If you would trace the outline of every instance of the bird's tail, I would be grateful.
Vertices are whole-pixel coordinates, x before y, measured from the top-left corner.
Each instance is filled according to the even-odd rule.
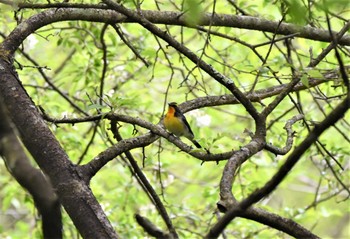
[[[194,145],[198,148],[202,148],[202,147],[196,140],[192,139],[191,141],[192,141]]]

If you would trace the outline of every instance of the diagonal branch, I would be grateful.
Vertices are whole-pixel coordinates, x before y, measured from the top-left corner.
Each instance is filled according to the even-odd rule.
[[[339,41],[345,34],[349,29],[350,27],[350,20],[348,20],[348,21],[341,30],[337,33],[336,34],[331,31],[330,32],[332,41],[331,42],[317,57],[316,59],[311,59],[310,62],[307,67],[314,67],[320,63],[328,54],[331,50],[335,48]],[[334,34],[334,38],[333,40],[333,36]]]
[[[125,154],[131,165],[135,173],[147,191],[147,193],[150,198],[153,202],[168,228],[171,234],[173,239],[179,238],[171,220],[162,202],[155,191],[150,183],[147,179],[145,175],[140,168],[137,163],[130,151],[125,151]],[[114,120],[112,120],[111,123],[111,129],[115,138],[119,141],[123,140],[118,130],[116,124],[118,123]]]
[[[43,175],[42,171],[32,166],[29,158],[26,153],[22,144],[19,140],[16,134],[15,129],[12,124],[1,100],[0,103],[0,115],[1,119],[0,124],[0,155],[3,159],[6,165],[8,170],[20,185],[28,191],[33,198],[35,205],[41,216],[43,234],[44,238],[62,238],[62,223],[61,206],[51,184],[47,178]]]
[[[300,81],[300,78],[298,77],[293,77],[292,81],[287,85],[284,89],[261,113],[262,117],[266,118],[279,104],[292,90],[296,84]]]
[[[147,233],[156,238],[169,239],[171,239],[174,238],[170,235],[164,232],[153,224],[149,219],[138,214],[135,214],[135,218],[138,223]]]
[[[313,129],[305,139],[289,156],[286,161],[272,178],[272,179],[265,184],[265,186],[257,190],[250,195],[236,206],[232,208],[214,225],[210,231],[206,236],[206,238],[217,238],[227,225],[237,216],[248,208],[253,204],[257,202],[272,192],[280,183],[287,175],[292,168],[299,160],[304,153],[318,138],[323,132],[334,124],[340,119],[344,116],[345,112],[349,109],[350,95],[335,108],[324,120]]]
[[[143,62],[146,67],[149,67],[150,65],[145,58],[141,56],[141,55],[138,51],[127,38],[120,27],[118,25],[114,24],[111,25],[116,32],[120,38],[129,49],[133,52],[135,56]]]
[[[0,99],[8,109],[9,115],[18,130],[23,143],[45,174],[49,176],[51,182],[58,196],[60,201],[83,237],[90,238],[117,238],[118,236],[113,229],[111,225],[88,185],[84,184],[76,169],[59,143],[42,118],[36,107],[20,83],[20,81],[9,62],[0,57]],[[86,220],[80,219],[83,212]],[[102,230],[92,230],[99,227]],[[73,197],[72,192],[77,192]]]
[[[130,19],[137,22],[152,33],[162,39],[166,42],[171,46],[184,55],[196,65],[207,73],[217,81],[228,89],[242,104],[253,118],[258,122],[259,115],[256,109],[244,94],[237,88],[232,80],[217,71],[210,65],[201,59],[194,53],[189,49],[173,38],[173,37],[156,26],[151,22],[144,17],[140,16],[135,12],[126,8],[123,6],[113,1],[109,0],[104,0],[104,2],[112,8],[128,17]]]
[[[315,239],[319,237],[317,236],[296,222],[290,219],[282,217],[276,214],[268,212],[262,209],[258,208],[250,207],[245,211],[238,215],[240,217],[252,220],[276,229],[281,231],[293,237],[298,238],[307,238],[311,239],[311,237]]]
[[[28,54],[22,50],[20,50],[21,54],[29,61],[35,66],[37,66],[37,68],[40,74],[47,84],[65,100],[77,111],[81,113],[86,116],[88,115],[85,111],[80,108],[71,98],[69,98],[68,94],[62,91],[59,87],[54,84],[52,80],[44,71],[39,65],[36,61],[35,59],[34,59]]]
[[[151,130],[147,133],[136,137],[120,140],[117,144],[110,147],[105,150],[99,154],[92,160],[88,163],[84,165],[80,166],[81,174],[85,181],[89,181],[101,168],[116,157],[132,149],[147,146],[157,140],[160,136],[165,138],[174,144],[184,152],[190,154],[190,155],[203,161],[219,161],[228,159],[228,158],[237,151],[232,150],[227,152],[215,154],[208,154],[207,152],[203,151],[192,150],[192,148],[184,143],[177,137],[170,134],[159,124],[155,125],[139,118],[135,118],[130,116],[117,114],[113,113],[108,113],[104,118],[141,126],[141,127]],[[93,118],[96,119],[103,117],[100,115]]]
[[[191,110],[205,107],[222,105],[235,104],[240,104],[236,97],[230,94],[230,95],[209,96],[201,97],[197,97],[196,99],[190,100],[185,103],[181,104],[181,109],[183,112],[187,112]],[[251,92],[251,93],[247,92],[245,93],[247,98],[252,102],[261,102],[261,100],[279,95],[284,91],[289,84],[282,84]],[[339,75],[337,71],[330,71],[323,74],[323,78],[320,79],[316,78],[310,78],[308,81],[309,87],[305,86],[303,83],[299,82],[292,88],[291,92],[296,92],[304,90],[308,88],[311,88],[326,82],[339,79]],[[345,69],[350,69],[349,67]]]

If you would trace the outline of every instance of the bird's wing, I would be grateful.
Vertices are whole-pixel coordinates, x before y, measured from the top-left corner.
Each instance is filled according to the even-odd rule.
[[[180,115],[181,119],[185,125],[188,130],[189,134],[190,134],[190,138],[193,138],[194,136],[194,135],[189,124],[186,119],[184,115],[182,114]]]

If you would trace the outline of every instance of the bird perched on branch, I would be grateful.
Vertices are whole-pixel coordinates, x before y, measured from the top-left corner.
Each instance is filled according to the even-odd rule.
[[[184,115],[178,107],[176,102],[172,102],[168,104],[168,111],[164,119],[164,124],[167,130],[169,131],[178,137],[183,136],[190,140],[197,148],[201,148],[201,145],[194,139],[194,135]]]

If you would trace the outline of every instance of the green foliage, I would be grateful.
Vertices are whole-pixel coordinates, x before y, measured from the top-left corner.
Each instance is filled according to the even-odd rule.
[[[68,21],[56,23],[41,29],[25,41],[23,50],[35,58],[39,65],[49,67],[43,71],[57,88],[77,106],[75,107],[45,81],[35,68],[28,67],[18,70],[21,81],[36,104],[41,105],[48,115],[57,118],[76,118],[84,116],[76,107],[90,114],[116,112],[157,124],[164,113],[166,102],[176,101],[180,103],[200,97],[230,94],[227,90],[179,53],[138,25],[124,23],[118,25],[126,38],[137,51],[151,65],[147,68],[124,43],[112,27],[107,27],[103,39],[107,48],[107,68],[102,91],[103,52],[101,45],[101,35],[102,23]],[[290,96],[303,106],[305,121],[294,124],[295,137],[294,146],[300,144],[308,133],[306,124],[312,128],[314,124],[321,121],[341,100],[345,90],[331,82],[318,86],[317,90],[309,86],[309,78],[323,79],[323,73],[338,66],[332,54],[315,69],[305,69],[310,60],[310,45],[316,55],[328,44],[299,38],[292,39],[296,49],[291,56],[292,62],[287,62],[285,42],[279,41],[271,49],[269,44],[253,48],[264,57],[269,53],[268,59],[263,63],[257,55],[252,53],[252,49],[234,41],[185,27],[157,25],[234,82],[242,91],[261,90],[291,82],[291,68],[300,70],[301,82],[310,89]],[[217,220],[216,203],[219,199],[219,183],[226,161],[204,163],[186,154],[163,138],[149,146],[130,151],[162,200],[182,238],[201,238]],[[343,182],[349,182],[348,169],[341,171],[334,161],[316,147],[311,147],[280,187],[256,205],[282,216],[291,218],[323,238],[332,237],[348,211],[346,198],[347,194],[325,162],[329,160]],[[156,209],[137,182],[123,156],[112,160],[91,180],[91,187],[116,231],[124,238],[143,238],[148,236],[135,221],[134,214],[141,213],[162,229],[166,228]],[[196,137],[213,154],[239,149],[251,140],[246,131],[254,131],[255,124],[243,106],[237,104],[203,108],[185,113]],[[101,121],[72,124],[50,124],[51,129],[74,163],[85,164],[116,142],[110,130],[110,122],[103,118]],[[31,200],[7,172],[2,162],[0,172],[0,192],[1,214],[6,215],[12,210],[26,220],[16,218],[11,225],[0,224],[0,238],[24,238],[29,235],[33,238],[41,238],[40,223],[33,219],[37,213]],[[239,201],[266,183],[285,161],[286,156],[278,156],[263,150],[242,165],[235,180],[233,192]],[[304,25],[310,20],[309,11],[315,16],[324,16],[323,8],[308,8],[302,0],[268,1],[236,1],[239,7],[252,15],[279,21],[284,12],[288,22]],[[196,26],[203,12],[210,12],[213,8],[212,2],[186,0],[182,1],[167,1],[157,6],[151,1],[141,2],[142,9],[177,11],[183,9],[188,26]],[[299,113],[296,108],[286,113],[293,105],[287,97],[269,117],[267,124],[271,124],[266,141],[278,147],[285,147],[286,132],[283,128],[287,120]],[[281,238],[287,235],[252,221],[239,218],[229,225],[225,232],[229,238]],[[343,166],[349,161],[349,144],[336,129],[332,128],[319,138]],[[273,35],[251,30],[211,27],[212,30],[252,45],[268,41]],[[123,138],[127,139],[147,133],[147,129],[119,122],[118,127]],[[7,34],[16,26],[10,11],[0,16],[0,30]],[[64,238],[80,238],[68,215],[64,214]],[[235,8],[218,1],[214,12],[236,14]],[[341,1],[322,1],[333,11],[339,10],[343,15]],[[23,66],[34,66],[19,51],[15,59]],[[267,98],[253,104],[261,112],[273,99]],[[349,112],[340,125],[343,132],[348,132]],[[314,99],[317,92],[323,92],[330,100]],[[135,2],[124,0],[125,6],[135,8]],[[332,19],[336,29],[343,22],[339,19]],[[25,18],[35,12],[23,10]],[[348,226],[339,235],[346,235]],[[0,215],[0,222],[8,217]],[[286,7],[279,12],[282,3]],[[328,196],[330,200],[320,201]],[[316,206],[309,206],[318,200]],[[185,143],[190,144],[186,139],[182,139]]]
[[[200,21],[201,17],[203,13],[202,4],[203,4],[201,0],[185,0],[184,3],[184,8],[186,21],[189,26],[196,26]]]
[[[345,0],[340,0],[336,1],[330,0],[322,0],[324,1],[320,1],[318,6],[319,6],[320,9],[325,10],[330,12],[337,11],[341,11],[346,10],[349,6],[349,1]]]
[[[305,4],[304,6],[304,1],[300,0],[282,0],[281,2],[282,6],[286,8],[286,12],[287,18],[286,20],[300,25],[305,25],[307,22],[308,8]]]

